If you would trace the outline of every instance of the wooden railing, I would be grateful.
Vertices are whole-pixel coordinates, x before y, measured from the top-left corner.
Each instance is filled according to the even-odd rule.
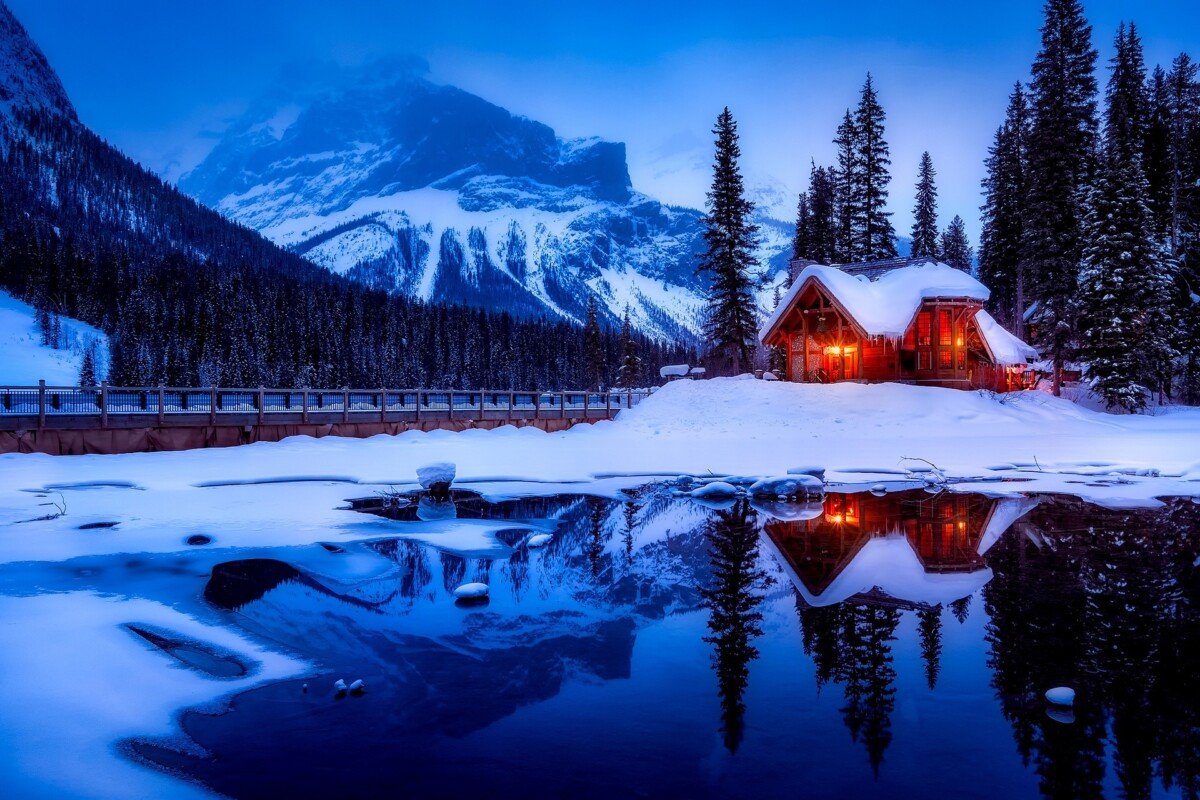
[[[649,392],[645,390],[621,390],[542,392],[498,390],[407,389],[309,389],[135,387],[69,387],[47,386],[43,380],[36,386],[0,386],[0,430],[56,428],[118,428],[158,426],[241,425],[348,422],[393,422],[442,420],[605,419],[640,402]]]

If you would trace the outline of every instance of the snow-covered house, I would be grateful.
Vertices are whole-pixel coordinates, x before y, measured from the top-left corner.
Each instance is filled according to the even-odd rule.
[[[985,388],[1003,392],[1022,387],[1025,364],[1038,356],[1034,349],[1001,327],[983,307],[990,291],[970,274],[931,259],[895,259],[838,266],[805,264],[784,298],[759,333],[764,345],[786,349],[786,379],[799,382],[893,381],[969,389]]]

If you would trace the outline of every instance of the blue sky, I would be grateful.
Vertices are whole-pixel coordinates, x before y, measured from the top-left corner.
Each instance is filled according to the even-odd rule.
[[[912,187],[921,150],[929,149],[939,171],[942,223],[960,212],[976,239],[982,161],[1013,81],[1025,78],[1039,42],[1041,0],[1001,2],[782,2],[602,3],[395,2],[284,0],[186,2],[42,0],[5,0],[50,58],[85,122],[140,162],[173,179],[198,161],[225,127],[289,63],[324,59],[351,65],[389,54],[414,53],[430,61],[432,79],[460,86],[521,114],[546,122],[564,136],[596,135],[627,142],[635,187],[671,202],[701,203],[712,119],[729,104],[741,126],[745,168],[753,182],[779,181],[789,193],[804,186],[810,157],[832,159],[831,137],[844,108],[853,103],[866,71],[873,72],[886,111],[893,163],[892,207],[898,232],[911,226]],[[1097,45],[1106,60],[1118,21],[1133,19],[1142,31],[1149,63],[1167,62],[1182,49],[1200,57],[1200,15],[1185,1],[1084,0]]]

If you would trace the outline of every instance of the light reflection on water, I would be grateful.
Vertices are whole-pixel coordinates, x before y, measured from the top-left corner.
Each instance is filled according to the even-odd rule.
[[[656,487],[642,487],[620,501],[573,495],[489,504],[460,497],[458,515],[495,519],[504,551],[491,557],[469,556],[406,539],[380,538],[364,552],[391,565],[363,579],[339,574],[336,552],[320,570],[267,557],[216,565],[203,595],[230,623],[319,664],[306,695],[293,680],[244,694],[226,714],[188,713],[184,729],[212,755],[202,759],[141,742],[136,751],[232,796],[369,796],[402,790],[412,796],[846,796],[927,797],[933,784],[946,797],[1196,797],[1199,786],[1200,699],[1192,675],[1200,643],[1197,570],[1200,508],[1180,501],[1152,511],[1110,511],[1061,497],[998,499],[963,493],[829,494],[823,504],[756,506],[742,499],[723,509],[708,509]],[[1049,715],[1041,693],[1056,684],[1076,687],[1080,699],[1071,715]],[[451,591],[468,580],[490,584],[489,604],[469,610],[454,606]],[[545,549],[527,548],[525,522],[557,519],[554,538]],[[327,689],[337,677],[366,679],[368,695],[338,700]]]

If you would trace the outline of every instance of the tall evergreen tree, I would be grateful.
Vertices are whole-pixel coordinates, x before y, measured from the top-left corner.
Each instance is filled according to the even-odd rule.
[[[641,360],[638,353],[638,345],[632,334],[631,324],[628,309],[626,309],[623,320],[621,335],[621,343],[622,355],[618,381],[618,385],[625,388],[633,388],[637,386],[641,375]]]
[[[857,155],[856,163],[857,171],[852,174],[852,190],[850,198],[852,205],[854,257],[863,260],[883,259],[896,256],[895,233],[890,219],[891,213],[886,210],[890,179],[890,158],[888,145],[885,139],[885,113],[878,100],[871,76],[868,72],[854,119]]]
[[[1143,147],[1143,162],[1150,193],[1148,199],[1153,218],[1156,235],[1162,240],[1167,240],[1171,226],[1172,167],[1171,162],[1171,104],[1166,71],[1156,65],[1147,83],[1147,111]]]
[[[755,349],[757,316],[752,291],[754,284],[751,275],[758,262],[755,255],[758,227],[749,221],[754,206],[746,197],[738,160],[741,154],[736,124],[727,106],[718,117],[713,132],[716,136],[713,180],[708,194],[704,236],[707,248],[700,258],[697,272],[710,278],[704,326],[710,352],[716,356],[722,371],[745,372],[753,368]]]
[[[955,215],[946,229],[942,234],[939,250],[939,257],[944,263],[966,272],[972,272],[973,252],[966,231],[964,222],[959,215]]]
[[[1145,389],[1162,390],[1169,377],[1174,337],[1169,309],[1173,286],[1171,263],[1157,245],[1149,202],[1150,190],[1144,171],[1142,153],[1146,117],[1144,64],[1136,31],[1121,26],[1117,34],[1112,69],[1106,92],[1106,113],[1103,150],[1090,196],[1085,228],[1087,241],[1081,278],[1080,355],[1087,365],[1087,376],[1109,407],[1137,412],[1145,405]]]
[[[1024,339],[1024,313],[1028,302],[1025,271],[1021,251],[1027,189],[1026,170],[1030,121],[1028,107],[1022,85],[1019,81],[1011,94],[1005,120],[996,133],[985,164],[987,174],[983,182],[985,201],[982,209],[982,226],[979,253],[979,272],[981,281],[991,290],[990,308],[1000,322]]]
[[[836,260],[836,217],[835,186],[832,168],[816,166],[814,162],[810,169],[810,183],[808,192],[810,208],[811,231],[809,235],[809,254],[805,257],[822,264],[833,264]]]
[[[857,184],[855,176],[860,172],[858,147],[859,135],[852,113],[847,109],[833,141],[836,148],[837,166],[829,170],[833,186],[835,234],[834,239],[834,262],[847,263],[855,260],[856,249],[854,239],[855,209],[862,200],[856,200]]]
[[[914,222],[912,230],[911,257],[936,257],[938,252],[937,191],[934,180],[936,173],[929,152],[925,151],[922,155],[918,173],[918,180],[916,186],[916,202],[914,210]]]
[[[1078,277],[1083,248],[1082,225],[1086,189],[1092,176],[1096,130],[1096,52],[1091,43],[1091,31],[1079,0],[1046,0],[1041,48],[1032,66],[1031,103],[1033,122],[1030,135],[1027,200],[1022,235],[1022,266],[1032,281],[1039,308],[1034,318],[1038,344],[1053,363],[1053,391],[1060,394],[1063,366],[1073,350],[1077,309]]]
[[[80,367],[79,384],[82,387],[94,387],[97,383],[96,345],[94,341],[90,341],[87,345],[84,351]]]
[[[811,236],[813,227],[812,214],[808,192],[801,192],[798,197],[797,214],[792,250],[792,259],[805,259],[809,258],[808,254],[812,248]]]
[[[584,337],[584,352],[586,381],[588,388],[599,388],[604,381],[605,361],[601,333],[597,318],[597,310],[594,298],[589,296],[586,314],[586,321],[583,333]]]
[[[1197,65],[1184,53],[1174,59],[1165,80],[1169,121],[1168,158],[1169,174],[1169,196],[1166,223],[1170,255],[1178,266],[1178,282],[1175,311],[1179,320],[1180,386],[1184,402],[1200,404],[1200,302],[1195,298],[1200,297],[1200,84],[1197,80]]]

